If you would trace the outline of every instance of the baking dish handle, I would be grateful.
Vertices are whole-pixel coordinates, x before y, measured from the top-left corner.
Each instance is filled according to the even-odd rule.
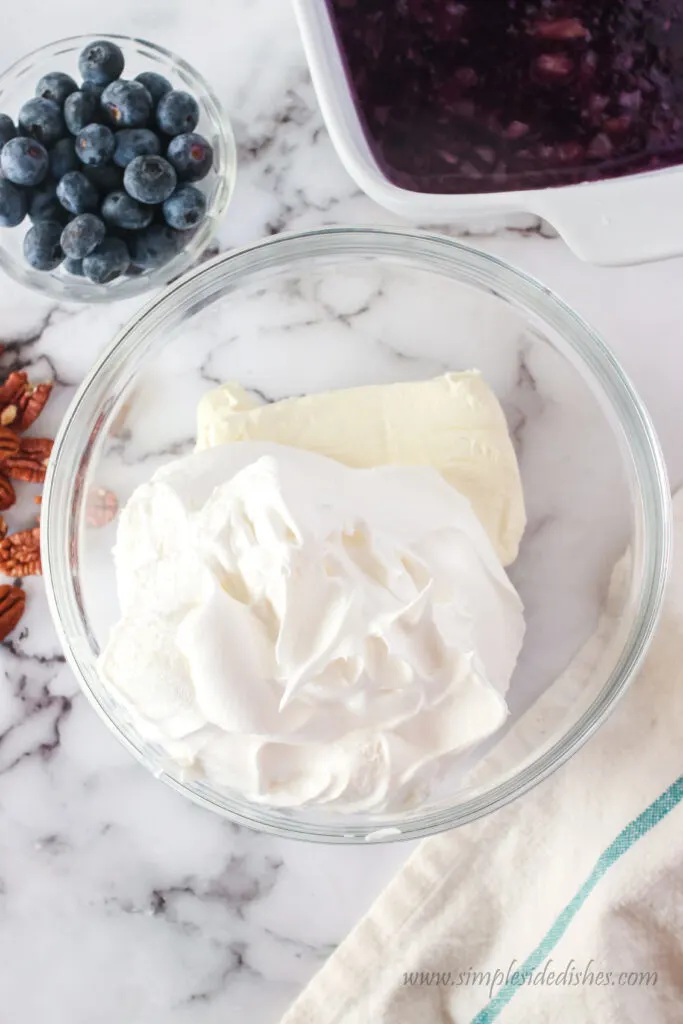
[[[547,220],[556,228],[577,256],[589,263],[609,266],[628,265],[658,260],[683,254],[683,168],[676,168],[592,185],[545,191],[537,194],[533,212]]]

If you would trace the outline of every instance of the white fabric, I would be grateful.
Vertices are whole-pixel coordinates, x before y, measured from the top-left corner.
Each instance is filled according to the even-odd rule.
[[[525,797],[484,820],[423,842],[366,916],[316,976],[283,1019],[282,1024],[466,1024],[679,1024],[683,1019],[683,596],[683,495],[674,504],[676,529],[673,571],[660,627],[643,669],[606,724],[569,763]],[[496,973],[518,968],[538,949],[540,958],[530,982],[511,988]],[[564,701],[572,685],[572,667],[531,713],[536,718],[557,706],[558,686]],[[580,982],[555,983],[565,969],[573,969]],[[404,984],[404,974],[426,974],[421,983]],[[485,975],[465,982],[469,969]],[[442,971],[441,984],[424,982]],[[611,594],[622,584],[616,571]],[[591,657],[592,640],[580,657]]]

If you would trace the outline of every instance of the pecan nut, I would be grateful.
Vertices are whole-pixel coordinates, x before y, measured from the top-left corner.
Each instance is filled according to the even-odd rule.
[[[53,387],[52,383],[31,384],[26,373],[22,371],[14,371],[8,377],[4,384],[0,387],[0,426],[10,427],[18,433],[23,432],[34,423],[42,411],[50,396]]]
[[[30,575],[42,575],[42,569],[40,553],[40,530],[38,526],[30,529],[11,534],[0,542],[0,573],[14,577],[22,577]]]
[[[34,483],[44,483],[48,461],[53,445],[53,440],[45,438],[22,438],[18,453],[0,461],[0,467],[4,473],[12,479]]]
[[[7,378],[4,384],[0,386],[0,406],[5,406],[13,403],[17,403],[19,399],[25,392],[29,385],[27,372],[22,371],[13,371]]]
[[[92,528],[100,528],[109,524],[116,517],[118,510],[118,501],[114,493],[104,488],[97,488],[89,494],[86,505],[85,517],[86,525]]]
[[[1,585],[0,590],[0,641],[4,640],[17,625],[23,615],[25,609],[26,595],[22,589],[12,585]]]
[[[0,425],[0,460],[4,459],[17,453],[20,446],[20,441],[16,433],[5,426]]]
[[[46,382],[34,386],[30,384],[18,400],[18,418],[14,425],[14,429],[22,432],[28,429],[37,419],[43,410],[52,392],[53,384]]]
[[[10,508],[15,504],[16,496],[14,488],[8,477],[2,472],[0,472],[0,511],[4,511]]]

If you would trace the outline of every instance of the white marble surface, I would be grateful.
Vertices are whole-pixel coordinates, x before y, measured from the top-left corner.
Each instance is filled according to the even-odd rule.
[[[339,849],[294,844],[242,830],[196,808],[146,774],[115,742],[87,705],[61,655],[38,580],[30,580],[29,608],[21,630],[0,651],[0,1020],[39,1024],[206,1024],[228,1020],[274,1024],[323,959],[338,944],[409,852],[408,845]],[[236,196],[219,241],[227,248],[274,232],[339,222],[388,223],[393,220],[358,192],[334,154],[312,94],[294,23],[287,0],[227,0],[223,4],[122,0],[104,18],[82,0],[67,0],[53,10],[37,0],[23,0],[3,22],[0,65],[34,47],[71,32],[121,31],[149,38],[175,49],[204,71],[233,117],[239,143],[240,167]],[[616,351],[649,406],[662,440],[674,484],[683,478],[681,381],[683,377],[681,261],[620,271],[599,270],[579,264],[560,242],[534,226],[502,228],[475,243],[538,274],[599,328]],[[137,301],[106,308],[59,308],[3,279],[0,283],[0,341],[7,346],[1,369],[27,366],[35,378],[54,377],[57,393],[42,423],[51,432],[89,365],[138,305]]]

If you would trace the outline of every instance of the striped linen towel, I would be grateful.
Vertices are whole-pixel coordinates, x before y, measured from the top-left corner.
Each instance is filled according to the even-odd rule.
[[[606,724],[570,762],[525,797],[479,822],[424,841],[362,920],[286,1014],[281,1024],[645,1024],[682,1024],[683,1015],[683,493],[674,501],[674,564],[661,623],[643,669]],[[571,695],[572,666],[531,712],[537,716],[558,707],[556,687]],[[612,582],[612,598],[624,582],[618,566]],[[592,640],[579,657],[591,657]]]

